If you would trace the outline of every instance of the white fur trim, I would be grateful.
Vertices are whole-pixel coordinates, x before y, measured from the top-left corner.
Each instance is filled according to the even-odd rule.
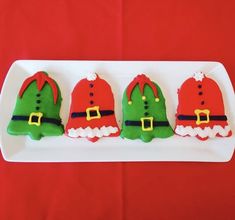
[[[96,80],[97,76],[97,74],[95,73],[90,73],[88,74],[87,75],[87,79],[88,81],[92,81]]]
[[[222,126],[216,125],[212,127],[214,128],[206,127],[203,129],[199,127],[192,128],[191,126],[187,126],[177,125],[175,131],[175,133],[179,135],[184,136],[188,135],[194,137],[198,135],[199,136],[202,138],[204,138],[208,137],[212,138],[216,137],[217,133],[218,134],[224,137],[225,137],[229,134],[230,130],[231,130],[229,125],[228,125],[223,128]]]
[[[73,137],[83,137],[92,138],[96,137],[100,138],[104,136],[110,136],[108,135],[113,134],[119,131],[117,127],[107,126],[109,127],[103,126],[100,128],[96,128],[98,127],[91,129],[93,128],[87,127],[85,129],[83,128],[79,128],[73,129],[75,128],[68,129],[68,136]]]
[[[196,81],[202,81],[205,76],[202,72],[196,72],[193,77]]]

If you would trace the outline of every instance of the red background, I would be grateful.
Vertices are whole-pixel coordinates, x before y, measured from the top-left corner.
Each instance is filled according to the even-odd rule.
[[[234,59],[235,39],[235,6],[232,0],[199,0],[195,1],[183,0],[174,1],[170,0],[105,0],[58,0],[52,1],[0,0],[0,84],[2,84],[8,69],[13,61],[17,59],[90,59],[129,60],[214,60],[223,62],[235,86],[235,63]],[[99,219],[103,220],[174,219],[235,219],[235,157],[228,163],[96,163],[40,164],[6,163],[0,155],[0,220],[28,220]]]

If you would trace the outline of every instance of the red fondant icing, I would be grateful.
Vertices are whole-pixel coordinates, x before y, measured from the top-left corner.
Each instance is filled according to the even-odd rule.
[[[58,91],[57,86],[53,79],[52,79],[48,76],[47,76],[45,72],[39,71],[41,72],[38,72],[32,76],[26,79],[23,83],[21,88],[19,92],[19,97],[22,97],[25,91],[30,84],[34,81],[36,81],[37,85],[39,91],[41,91],[46,82],[51,86],[53,94],[54,102],[54,104],[56,104],[58,96]]]
[[[179,102],[177,110],[176,119],[176,125],[188,126],[205,128],[206,127],[211,127],[211,128],[215,125],[219,125],[223,127],[228,125],[227,121],[211,121],[208,123],[204,123],[197,125],[195,120],[178,120],[177,117],[179,115],[195,115],[195,109],[207,109],[210,111],[210,115],[225,115],[224,106],[222,95],[221,91],[220,91],[219,87],[215,81],[205,76],[202,81],[196,81],[193,77],[186,80],[178,91],[178,98]]]
[[[76,129],[81,128],[85,129],[85,128],[89,127],[93,129],[96,128],[100,128],[104,126],[109,127],[107,126],[117,127],[118,129],[116,133],[108,135],[108,136],[112,137],[120,135],[120,131],[116,121],[115,114],[104,116],[98,119],[93,119],[89,121],[84,117],[80,117],[72,118],[71,115],[74,112],[86,112],[86,109],[91,107],[98,106],[100,111],[105,110],[114,110],[114,98],[112,93],[111,88],[108,83],[97,75],[96,79],[92,81],[86,80],[88,79],[83,79],[77,83],[72,93],[72,100],[70,108],[70,116],[68,122],[66,126],[66,133],[68,136],[68,130],[72,128]],[[91,138],[87,137],[88,140],[94,142],[98,140],[98,137]]]
[[[145,75],[143,74],[141,74],[134,78],[134,79],[129,85],[127,88],[126,92],[128,99],[128,101],[131,101],[131,95],[133,91],[134,88],[138,85],[139,85],[140,91],[143,96],[144,92],[144,87],[146,84],[150,86],[154,94],[155,98],[158,98],[158,94],[157,89],[153,82]]]

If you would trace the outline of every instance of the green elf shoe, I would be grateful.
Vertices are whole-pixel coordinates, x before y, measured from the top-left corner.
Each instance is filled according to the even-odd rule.
[[[46,72],[37,72],[36,74],[28,78],[24,81],[17,97],[16,105],[14,110],[13,115],[7,129],[8,133],[12,135],[28,135],[34,140],[39,140],[45,136],[56,136],[64,134],[64,128],[61,123],[60,112],[61,103],[62,99],[60,90],[56,82],[51,78],[50,78]]]
[[[123,121],[122,126],[121,137],[134,140],[135,139],[141,139],[145,142],[150,142],[154,138],[166,138],[171,136],[174,134],[173,130],[170,125],[167,118],[166,113],[165,99],[161,91],[160,87],[143,74],[141,74],[134,78],[134,79],[128,86],[124,93],[122,102],[123,110]]]

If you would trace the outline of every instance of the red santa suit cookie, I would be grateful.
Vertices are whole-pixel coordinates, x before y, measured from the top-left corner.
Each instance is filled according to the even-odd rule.
[[[202,72],[195,73],[195,74],[195,75],[184,82],[178,92],[178,98],[179,102],[177,110],[176,118],[176,122],[175,133],[181,136],[191,136],[196,137],[201,140],[205,140],[209,138],[220,137],[226,137],[231,136],[232,133],[225,114],[224,105],[223,101],[222,94],[219,87],[215,81],[205,76]]]
[[[120,135],[120,130],[117,124],[114,112],[114,98],[111,89],[110,85],[104,80],[100,78],[97,74],[92,74],[78,82],[74,89],[72,93],[72,101],[70,109],[70,116],[68,122],[66,126],[66,132],[67,136],[75,138],[86,138],[93,142],[97,141],[100,137],[112,137]]]

